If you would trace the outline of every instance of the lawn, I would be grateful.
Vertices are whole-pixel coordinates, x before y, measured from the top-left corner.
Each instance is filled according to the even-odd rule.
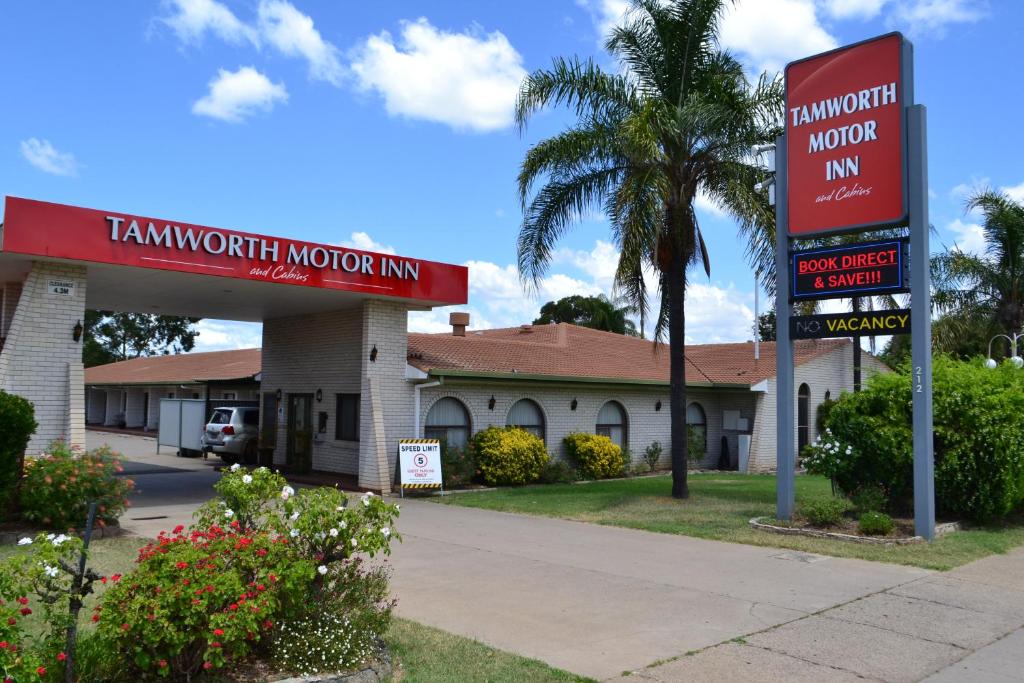
[[[543,683],[585,683],[590,680],[550,667],[542,662],[494,649],[480,642],[406,620],[396,618],[386,638],[396,661],[396,674],[393,679],[405,683],[485,682],[494,683],[532,681]],[[132,536],[94,540],[89,564],[102,574],[126,573],[132,569],[138,551],[148,540]],[[82,613],[80,626],[86,634],[94,628],[88,619],[97,596],[90,596]],[[42,614],[30,615],[29,631],[38,634],[43,631]],[[16,545],[2,545],[0,549],[0,560],[20,551]],[[101,593],[106,587],[96,583],[97,591]],[[88,648],[82,656],[89,657],[93,654]]]
[[[941,570],[946,570],[994,553],[1002,553],[1024,543],[1024,519],[999,526],[973,528],[945,535],[932,543],[903,546],[877,546],[803,537],[782,536],[752,529],[747,522],[754,517],[775,515],[775,477],[771,475],[748,475],[732,473],[700,473],[690,475],[690,498],[684,502],[670,497],[670,477],[662,476],[577,484],[528,486],[431,498],[438,503],[546,516],[724,541],[792,549],[821,554],[903,564]],[[812,476],[799,476],[796,480],[797,501],[832,495],[828,479]]]

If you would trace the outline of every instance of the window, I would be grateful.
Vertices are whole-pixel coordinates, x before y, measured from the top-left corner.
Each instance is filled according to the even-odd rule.
[[[237,392],[222,392],[222,400],[237,400]]]
[[[597,416],[596,433],[610,438],[612,442],[624,449],[627,447],[627,427],[625,411],[621,404],[615,401],[608,401],[601,408]]]
[[[214,412],[210,420],[210,424],[231,424],[231,415],[232,411],[229,409],[216,409]]]
[[[426,416],[424,434],[425,438],[440,439],[449,447],[464,448],[468,440],[470,429],[470,421],[468,412],[463,404],[455,398],[447,397],[440,399],[432,405]]]
[[[249,426],[258,426],[259,422],[259,413],[258,409],[242,410],[243,424]]]
[[[691,453],[690,457],[696,459],[695,453],[699,453],[701,459],[707,455],[707,428],[706,415],[704,410],[700,404],[696,402],[692,402],[687,407],[686,415],[687,425],[688,447]]]
[[[798,392],[798,413],[797,417],[798,435],[798,449],[797,454],[799,455],[808,444],[810,435],[809,420],[810,387],[805,383],[800,385]]]
[[[509,412],[506,423],[509,426],[513,426],[518,427],[534,434],[543,440],[545,436],[544,422],[543,415],[538,404],[534,401],[529,399],[522,399],[513,404]]]
[[[336,394],[336,422],[335,439],[349,441],[359,441],[360,394]]]

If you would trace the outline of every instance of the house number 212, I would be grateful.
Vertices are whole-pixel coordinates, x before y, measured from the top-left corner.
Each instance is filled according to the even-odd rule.
[[[915,380],[915,393],[923,393],[923,374],[921,366],[916,366],[914,374]]]

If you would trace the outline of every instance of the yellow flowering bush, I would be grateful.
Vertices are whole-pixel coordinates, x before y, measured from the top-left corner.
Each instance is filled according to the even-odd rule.
[[[624,460],[621,448],[612,442],[610,438],[606,436],[578,432],[567,435],[563,440],[568,458],[575,465],[582,479],[603,479],[619,476],[623,473]]]
[[[539,479],[549,459],[543,440],[531,433],[516,427],[498,427],[492,426],[475,434],[472,443],[477,462],[477,466],[486,484],[491,485],[520,485],[530,483]]]

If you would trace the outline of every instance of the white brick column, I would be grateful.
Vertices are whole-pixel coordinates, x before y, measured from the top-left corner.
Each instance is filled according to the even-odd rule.
[[[28,453],[40,453],[54,440],[65,440],[75,445],[84,446],[84,392],[82,362],[82,342],[73,340],[72,332],[76,323],[83,321],[86,296],[86,269],[81,266],[42,262],[34,262],[22,288],[6,331],[6,339],[0,354],[0,388],[23,397],[33,403],[38,427],[28,446]],[[50,292],[50,279],[75,282],[70,296]],[[4,319],[17,288],[4,285]]]

